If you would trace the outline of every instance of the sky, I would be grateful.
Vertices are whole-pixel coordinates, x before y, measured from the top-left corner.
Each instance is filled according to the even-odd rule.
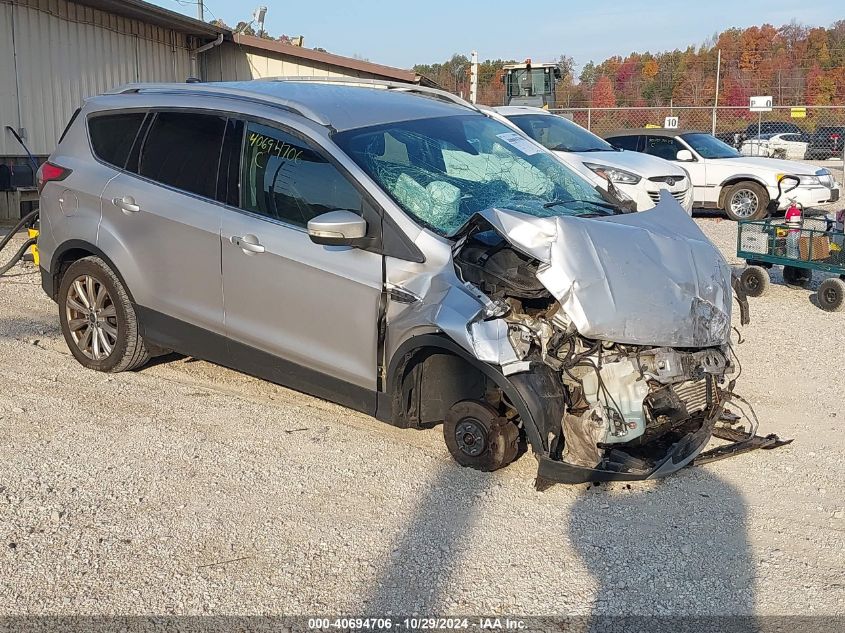
[[[672,49],[700,44],[716,33],[730,27],[744,27],[769,23],[778,26],[794,20],[810,26],[828,26],[843,16],[841,0],[814,0],[805,3],[792,0],[723,0],[695,1],[674,0],[534,1],[530,3],[498,0],[464,1],[429,0],[425,2],[325,0],[298,2],[275,0],[205,0],[206,20],[220,18],[229,26],[250,18],[255,7],[262,2],[268,9],[264,28],[271,34],[304,35],[306,48],[321,47],[336,54],[361,57],[373,62],[409,69],[413,64],[445,61],[455,52],[467,54],[477,49],[480,59],[532,59],[536,62],[556,60],[562,54],[574,57],[578,69],[591,59],[598,62],[612,55]],[[155,4],[195,17],[196,0],[152,0]]]

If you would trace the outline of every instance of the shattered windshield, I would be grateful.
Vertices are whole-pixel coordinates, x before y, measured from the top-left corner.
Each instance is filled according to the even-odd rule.
[[[493,207],[511,209],[535,216],[576,215],[606,215],[614,213],[603,197],[585,180],[571,171],[545,150],[501,123],[480,115],[465,115],[399,122],[338,133],[333,140],[410,215],[439,234],[448,235],[456,231],[475,213]]]

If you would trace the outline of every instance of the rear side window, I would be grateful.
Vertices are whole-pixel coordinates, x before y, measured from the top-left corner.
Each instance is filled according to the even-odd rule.
[[[121,169],[125,167],[126,161],[138,131],[145,116],[144,112],[134,112],[92,117],[88,122],[92,148],[95,155],[103,161]]]
[[[640,136],[631,135],[631,136],[612,137],[607,140],[615,147],[632,151],[637,151]]]
[[[195,113],[158,112],[151,126],[142,149],[139,167],[139,175],[184,191],[212,199],[216,196],[218,170],[227,119],[219,116]]]

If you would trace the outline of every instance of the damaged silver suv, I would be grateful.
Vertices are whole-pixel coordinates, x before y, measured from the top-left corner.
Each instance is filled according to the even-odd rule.
[[[523,438],[539,460],[541,478],[569,482],[665,476],[691,462],[709,440],[729,395],[732,277],[724,258],[670,195],[647,212],[628,214],[539,145],[447,93],[399,84],[354,85],[317,81],[267,80],[243,83],[131,85],[85,102],[39,175],[42,217],[40,243],[43,288],[58,304],[62,330],[73,355],[87,368],[110,372],[136,369],[155,355],[171,350],[225,365],[359,410],[402,428],[442,424],[447,448],[461,465],[494,471],[516,459]]]

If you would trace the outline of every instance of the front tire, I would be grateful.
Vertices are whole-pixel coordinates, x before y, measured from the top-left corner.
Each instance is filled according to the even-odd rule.
[[[119,278],[102,259],[92,256],[75,261],[63,275],[59,290],[58,301],[62,333],[72,354],[84,367],[98,371],[114,373],[136,369],[146,363],[151,357],[139,333],[137,319],[127,292]]]
[[[744,181],[732,185],[727,191],[724,198],[724,210],[729,218],[736,221],[753,220],[759,220],[766,216],[769,197],[767,190],[761,185],[755,182]]]
[[[448,412],[443,427],[445,443],[453,457],[460,465],[483,471],[494,471],[505,466],[514,460],[518,453],[519,430],[517,426],[499,414],[497,410],[485,401],[466,400],[455,403]]]

